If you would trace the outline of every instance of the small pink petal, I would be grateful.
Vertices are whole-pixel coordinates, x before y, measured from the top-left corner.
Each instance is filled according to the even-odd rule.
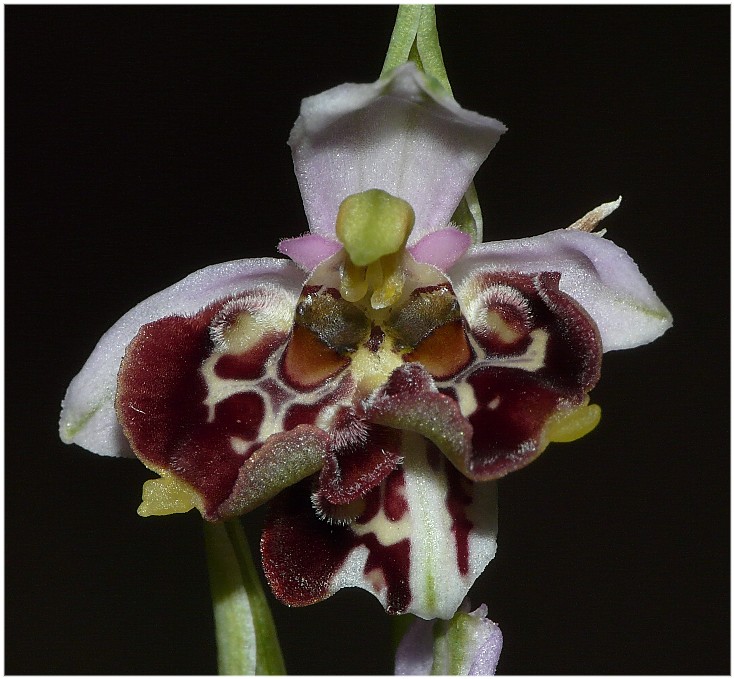
[[[311,271],[323,261],[340,250],[342,246],[338,241],[314,234],[308,234],[303,236],[282,240],[278,246],[278,251],[293,260],[298,266],[307,271]]]
[[[444,272],[452,266],[464,255],[471,245],[471,236],[455,228],[445,228],[428,234],[408,250],[417,262],[433,265]]]

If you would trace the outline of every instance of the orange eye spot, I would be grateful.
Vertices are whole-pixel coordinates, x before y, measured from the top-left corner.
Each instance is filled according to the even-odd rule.
[[[472,357],[472,353],[461,322],[457,320],[443,325],[435,330],[425,339],[419,343],[413,351],[405,355],[404,359],[409,362],[420,362],[436,380],[444,380],[456,374],[469,364]]]
[[[284,356],[283,365],[284,376],[291,385],[298,389],[308,389],[318,386],[344,369],[350,362],[349,357],[342,356],[322,342],[313,332],[300,325],[296,324]]]

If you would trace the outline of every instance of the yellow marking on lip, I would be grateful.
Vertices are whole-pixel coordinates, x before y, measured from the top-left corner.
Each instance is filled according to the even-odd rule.
[[[248,452],[252,444],[244,439],[240,437],[234,436],[230,436],[230,444],[236,453],[243,455]]]
[[[374,534],[380,544],[387,547],[395,544],[403,540],[411,537],[412,522],[409,511],[406,511],[399,520],[395,521],[390,520],[386,515],[384,511],[384,507],[381,505],[378,513],[371,520],[364,524],[356,522],[351,525],[351,528],[354,533],[361,536],[370,533]],[[384,499],[384,485],[380,492],[383,493],[382,501]],[[404,487],[399,492],[404,496]]]
[[[227,348],[230,353],[240,353],[252,348],[262,337],[263,331],[262,324],[257,322],[249,312],[241,312],[230,326],[222,331],[222,333],[227,343]]]
[[[489,331],[493,333],[503,342],[508,344],[514,342],[522,336],[508,324],[505,321],[499,313],[493,310],[489,310],[486,315],[486,325]]]
[[[463,417],[469,417],[477,410],[478,406],[473,387],[470,384],[463,382],[455,386],[459,407]]]
[[[381,592],[386,589],[387,585],[383,570],[380,568],[374,568],[365,574],[365,578],[376,592]]]
[[[360,346],[351,357],[350,370],[361,392],[370,393],[384,384],[395,369],[403,365],[403,358],[392,349],[393,343],[390,337],[386,336],[377,352],[372,352],[365,346]]]
[[[547,345],[549,337],[547,331],[539,328],[530,332],[531,343],[523,354],[515,356],[500,356],[487,359],[487,364],[507,367],[516,367],[530,372],[534,372],[540,369],[544,366]]]

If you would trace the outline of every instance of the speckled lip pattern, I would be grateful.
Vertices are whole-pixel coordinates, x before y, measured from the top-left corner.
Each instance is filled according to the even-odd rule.
[[[305,605],[329,596],[355,549],[362,553],[362,584],[383,599],[389,613],[402,613],[411,608],[411,544],[415,523],[405,484],[426,474],[440,477],[445,493],[440,503],[450,522],[451,551],[458,578],[469,577],[470,539],[476,520],[473,504],[474,481],[488,482],[532,461],[544,448],[542,433],[548,418],[560,410],[580,405],[598,378],[602,347],[594,324],[574,300],[558,290],[559,274],[477,273],[476,305],[463,311],[449,282],[414,288],[399,305],[382,315],[379,326],[364,310],[343,300],[335,288],[307,282],[291,314],[293,325],[289,332],[275,330],[260,319],[267,300],[256,290],[217,302],[190,316],[172,316],[144,325],[128,348],[118,377],[117,412],[134,452],[152,469],[174,475],[195,489],[205,519],[227,519],[242,506],[235,495],[260,492],[248,487],[247,462],[256,455],[284,468],[289,465],[289,454],[305,444],[318,448],[323,462],[319,473],[297,480],[271,502],[262,543],[264,569],[275,594],[289,605]],[[386,351],[398,365],[378,387],[367,392],[352,369],[360,351],[379,361]]]

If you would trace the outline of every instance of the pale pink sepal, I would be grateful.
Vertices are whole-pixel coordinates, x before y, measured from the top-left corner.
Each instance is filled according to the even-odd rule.
[[[193,273],[174,285],[148,298],[129,311],[103,335],[82,369],[70,383],[63,401],[60,422],[60,437],[66,443],[75,443],[97,454],[112,456],[132,456],[131,452],[117,420],[114,406],[118,370],[126,349],[142,325],[164,317],[179,314],[193,314],[213,302],[260,285],[269,286],[292,293],[294,305],[305,278],[304,273],[288,260],[264,258],[239,260],[207,267]]]
[[[476,646],[472,655],[468,676],[487,676],[495,674],[503,644],[503,635],[498,625],[487,617],[488,612],[486,604],[483,604],[469,615],[476,619],[475,625],[478,626],[477,635],[482,640]]]
[[[291,259],[305,271],[309,272],[316,268],[320,263],[340,250],[343,246],[338,241],[315,234],[307,234],[299,237],[281,240],[278,246],[278,251]]]
[[[471,236],[455,228],[445,228],[428,234],[408,250],[417,262],[429,264],[441,270],[445,271],[455,264],[466,252],[471,245]]]
[[[433,664],[433,628],[436,620],[425,620],[418,618],[413,621],[401,640],[396,652],[394,675],[399,676],[430,676]]]
[[[369,84],[344,84],[302,101],[300,114],[288,139],[311,233],[333,238],[339,205],[347,196],[371,189],[380,189],[405,200],[414,208],[416,220],[408,245],[413,245],[429,232],[446,227],[475,174],[506,128],[498,121],[464,109],[435,81],[421,73],[414,64],[409,63],[395,69],[385,78]]]
[[[502,271],[531,274],[546,271],[561,272],[559,289],[577,300],[595,322],[600,332],[604,351],[631,348],[653,341],[672,326],[672,317],[629,255],[621,248],[605,238],[590,233],[561,229],[531,238],[483,243],[473,246],[463,258],[448,272],[462,304],[472,295],[471,280],[482,272]]]

